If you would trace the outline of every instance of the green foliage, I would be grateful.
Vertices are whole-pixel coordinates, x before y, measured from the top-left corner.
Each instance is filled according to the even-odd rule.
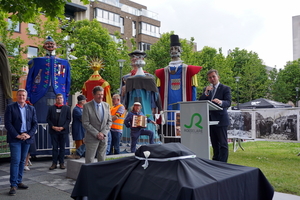
[[[12,27],[9,31],[8,24],[9,23],[5,20],[0,20],[0,42],[4,44],[9,56],[9,62],[12,74],[12,84],[13,90],[17,90],[19,86],[19,79],[23,74],[24,76],[24,72],[22,71],[23,67],[27,65],[27,59],[22,58],[22,53],[27,53],[27,48],[25,47],[21,47],[24,42],[20,37],[13,37],[14,29],[17,24],[16,22],[12,23]],[[6,17],[9,15],[3,15],[2,16]],[[0,14],[1,16],[1,11]]]
[[[57,17],[64,18],[64,11],[65,11],[64,7],[67,2],[71,2],[71,0],[53,0],[49,1],[39,0],[29,0],[31,1],[25,0],[0,0],[0,10],[6,13],[12,13],[12,19],[16,21],[23,22],[29,22],[33,21],[33,19],[41,13],[53,20]],[[87,0],[81,0],[84,4],[88,4],[90,2]],[[0,20],[4,19],[2,15],[0,15]]]
[[[127,49],[124,42],[118,44],[114,42],[111,38],[107,29],[103,28],[99,22],[95,20],[91,21],[87,20],[78,21],[69,23],[67,29],[69,30],[70,40],[68,41],[70,44],[75,43],[75,50],[71,53],[79,59],[70,61],[72,66],[72,79],[71,92],[72,94],[78,91],[81,91],[83,85],[86,80],[92,75],[93,71],[89,67],[89,62],[93,59],[102,59],[104,64],[104,70],[101,71],[100,74],[110,85],[112,93],[116,93],[119,88],[120,84],[120,78],[119,73],[120,69],[117,60],[122,59],[129,59]],[[125,70],[129,69],[129,62],[125,64]]]
[[[266,70],[266,66],[262,62],[257,53],[251,51],[249,52],[246,50],[240,50],[239,48],[235,48],[229,56],[232,57],[235,64],[232,69],[233,73],[233,77],[237,76],[241,77],[239,82],[237,86],[239,93],[239,102],[242,103],[250,101],[254,99],[261,98],[265,98],[271,83]]]
[[[281,69],[278,73],[277,78],[276,76],[276,81],[272,86],[272,93],[274,97],[274,100],[281,102],[288,103],[286,102],[291,101],[296,102],[296,92],[295,87],[299,87],[300,85],[300,59],[289,62],[288,62],[284,69]]]

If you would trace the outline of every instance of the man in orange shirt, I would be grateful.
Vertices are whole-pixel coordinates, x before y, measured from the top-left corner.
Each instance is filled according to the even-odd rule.
[[[113,106],[110,110],[112,118],[112,125],[110,130],[111,134],[111,143],[110,154],[118,154],[120,153],[119,142],[120,144],[120,139],[122,135],[123,126],[125,117],[125,108],[120,102],[120,96],[119,94],[115,94],[112,98]]]

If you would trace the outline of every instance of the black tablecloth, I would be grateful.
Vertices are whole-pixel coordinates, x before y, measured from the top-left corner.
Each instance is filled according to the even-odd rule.
[[[74,199],[102,200],[103,199],[112,200],[116,199],[127,200],[222,200],[272,200],[274,192],[272,187],[261,171],[257,168],[235,165],[221,162],[198,158],[191,158],[160,162],[156,161],[149,161],[149,166],[145,169],[141,166],[146,162],[132,156],[104,162],[88,164],[83,164],[79,174],[71,196]],[[192,155],[195,154],[180,143],[169,143],[167,144],[156,144],[141,146],[137,151],[135,155],[139,157],[144,157],[143,151],[150,151],[150,158],[156,158],[161,159]]]

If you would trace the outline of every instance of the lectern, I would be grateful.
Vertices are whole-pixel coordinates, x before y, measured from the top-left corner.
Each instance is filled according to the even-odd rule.
[[[222,108],[208,100],[202,100],[200,101],[196,101],[180,102],[180,117],[181,139],[181,143],[187,147],[195,153],[197,157],[208,159],[210,159],[210,146],[209,133],[210,131],[209,126],[218,124],[218,121],[209,121],[209,110],[222,110]]]

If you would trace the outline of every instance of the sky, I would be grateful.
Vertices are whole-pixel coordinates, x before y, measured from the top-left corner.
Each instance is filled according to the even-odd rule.
[[[197,44],[197,50],[201,50],[205,45],[217,49],[222,48],[223,55],[227,55],[228,50],[237,48],[258,53],[259,58],[263,60],[264,64],[271,67],[284,68],[287,62],[293,60],[292,16],[300,15],[300,0],[285,0],[283,1],[265,0],[174,0],[131,0],[134,2],[147,6],[147,10],[154,12],[158,14],[158,19],[161,23],[160,33],[164,33],[174,31],[180,38],[187,39],[194,37]]]

